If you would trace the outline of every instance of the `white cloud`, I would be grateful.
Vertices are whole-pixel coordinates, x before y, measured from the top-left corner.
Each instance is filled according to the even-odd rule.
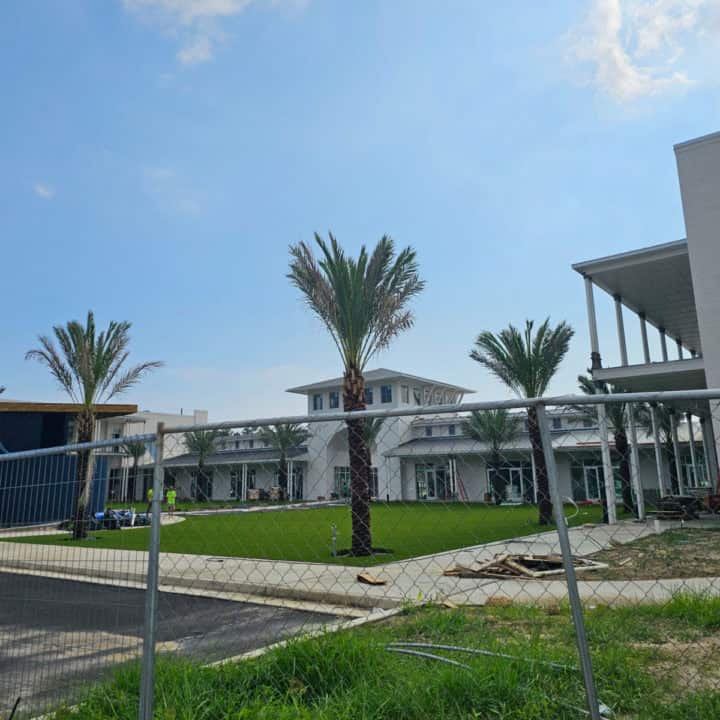
[[[161,207],[172,212],[187,215],[200,215],[204,208],[204,197],[202,192],[192,185],[172,168],[160,166],[147,166],[142,168],[141,177],[142,188],[146,195],[151,198]]]
[[[209,61],[212,57],[216,46],[224,41],[226,37],[220,27],[220,22],[239,15],[253,4],[269,3],[272,8],[300,9],[306,5],[309,0],[122,0],[126,9],[133,12],[139,17],[160,27],[181,39],[182,45],[176,56],[182,64],[191,65]]]
[[[621,103],[628,103],[642,97],[653,96],[688,87],[694,80],[683,62],[689,51],[712,41],[717,34],[717,21],[720,0],[593,0],[590,12],[584,23],[570,32],[567,38],[570,59],[591,70],[588,82]]]
[[[52,187],[42,182],[37,182],[34,186],[34,191],[37,196],[43,199],[48,200],[52,199],[55,195],[55,189]]]

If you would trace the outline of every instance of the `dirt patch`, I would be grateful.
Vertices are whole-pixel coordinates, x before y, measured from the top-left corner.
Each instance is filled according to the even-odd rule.
[[[666,578],[683,578],[720,576],[720,530],[707,530],[684,529],[680,530],[669,530],[659,535],[652,535],[628,544],[618,545],[596,553],[590,556],[594,560],[607,564],[607,568],[594,571],[582,579],[603,580],[636,580]]]
[[[716,691],[720,685],[720,668],[715,660],[720,654],[720,633],[703,638],[699,638],[691,642],[671,641],[657,644],[645,643],[634,643],[633,647],[651,650],[658,653],[658,661],[650,663],[649,668],[658,679],[663,680],[670,678],[676,685],[686,691],[697,692],[708,690]]]

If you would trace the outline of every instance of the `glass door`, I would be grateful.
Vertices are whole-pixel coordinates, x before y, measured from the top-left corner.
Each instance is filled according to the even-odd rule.
[[[604,481],[602,466],[588,466],[584,466],[585,494],[587,500],[600,500],[602,496],[601,491]]]
[[[523,501],[523,486],[522,467],[509,467],[509,481],[507,487],[507,501],[514,503],[519,503]]]

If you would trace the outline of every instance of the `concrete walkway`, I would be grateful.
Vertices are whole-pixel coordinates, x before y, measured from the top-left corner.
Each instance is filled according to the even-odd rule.
[[[504,598],[518,602],[553,603],[566,597],[565,581],[515,580],[476,580],[442,576],[444,570],[457,564],[467,565],[489,559],[500,553],[556,553],[560,551],[555,531],[395,562],[368,569],[371,574],[386,581],[384,586],[371,586],[358,583],[357,575],[363,568],[325,564],[167,553],[160,554],[160,582],[181,591],[215,593],[232,593],[355,608],[393,608],[405,602],[448,599],[459,604],[482,605],[493,599]],[[147,559],[145,552],[0,542],[0,569],[90,579],[118,585],[144,583]],[[720,578],[636,581],[592,581],[587,573],[580,583],[581,594],[585,600],[608,603],[666,599],[681,588],[720,594]],[[653,524],[623,522],[614,526],[583,526],[569,531],[574,554],[586,555],[619,543],[631,542],[654,532]],[[718,521],[694,521],[689,527],[718,526]],[[677,527],[680,523],[662,522],[661,530]]]

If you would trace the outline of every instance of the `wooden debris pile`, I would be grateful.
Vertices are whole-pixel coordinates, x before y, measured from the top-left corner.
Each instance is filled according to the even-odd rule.
[[[541,555],[533,554],[518,555],[514,554],[501,554],[488,561],[470,566],[457,565],[444,571],[445,576],[464,578],[492,578],[496,579],[527,578],[540,579],[550,576],[562,575],[564,572],[562,556],[554,554]],[[576,571],[599,569],[607,567],[605,564],[579,557],[574,557],[573,562]]]

